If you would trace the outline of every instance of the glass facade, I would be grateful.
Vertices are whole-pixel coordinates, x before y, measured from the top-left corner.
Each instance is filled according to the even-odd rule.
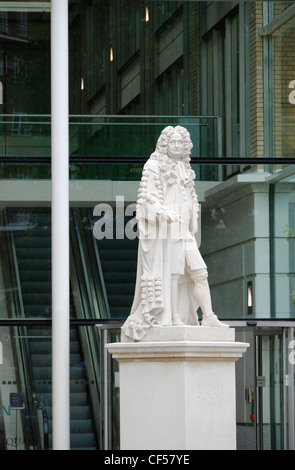
[[[70,192],[70,246],[71,352],[70,357],[71,449],[120,449],[118,364],[105,355],[104,344],[120,339],[120,326],[130,312],[135,286],[137,251],[137,234],[134,216],[139,181],[144,163],[155,148],[157,138],[164,126],[180,124],[189,130],[194,145],[190,161],[196,175],[196,189],[201,205],[201,228],[197,236],[201,252],[208,267],[213,305],[219,317],[237,329],[237,336],[251,343],[250,351],[237,365],[237,434],[239,449],[294,449],[294,373],[292,360],[295,319],[295,141],[294,137],[295,97],[294,53],[295,3],[288,1],[209,2],[193,0],[101,0],[81,1],[69,0]],[[51,318],[51,164],[50,1],[0,1],[0,347],[0,450],[44,450],[52,448]]]

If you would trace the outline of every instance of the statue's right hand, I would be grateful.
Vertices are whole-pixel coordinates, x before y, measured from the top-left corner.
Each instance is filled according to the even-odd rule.
[[[178,214],[172,211],[171,212],[167,212],[166,217],[167,215],[167,221],[171,223],[176,222],[181,222],[181,215]]]

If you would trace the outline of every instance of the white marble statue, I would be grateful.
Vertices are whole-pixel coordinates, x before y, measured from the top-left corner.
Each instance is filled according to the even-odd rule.
[[[190,165],[190,156],[192,145],[189,132],[184,128],[167,126],[162,132],[158,140],[155,151],[145,164],[139,188],[136,215],[139,231],[138,261],[135,294],[131,312],[121,329],[126,336],[135,341],[141,341],[149,328],[155,325],[199,325],[197,313],[199,307],[202,312],[202,326],[211,327],[228,327],[221,323],[213,312],[208,281],[207,267],[198,249],[195,237],[198,227],[198,219],[199,205],[194,184],[195,174]]]

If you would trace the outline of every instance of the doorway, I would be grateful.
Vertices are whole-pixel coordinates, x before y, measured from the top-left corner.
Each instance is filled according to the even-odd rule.
[[[245,422],[238,421],[238,425],[250,426],[254,433],[252,449],[261,450],[295,450],[294,433],[294,370],[295,356],[294,321],[264,320],[245,322],[229,322],[231,327],[236,327],[236,341],[247,339],[251,346],[252,352],[247,352],[242,360],[237,362],[237,410],[244,409]],[[252,395],[252,405],[248,402]],[[245,396],[241,393],[244,386]],[[243,442],[243,446],[247,448],[247,443]]]

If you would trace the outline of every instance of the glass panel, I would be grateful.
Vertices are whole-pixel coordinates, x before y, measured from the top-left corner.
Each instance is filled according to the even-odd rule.
[[[0,235],[1,240],[0,257],[1,262],[0,279],[2,298],[1,318],[51,319],[51,214],[49,208],[34,208],[18,209],[14,208],[7,208],[0,213],[1,226]],[[96,240],[93,235],[93,208],[89,209],[72,209],[70,230],[71,236],[71,318],[83,319],[105,318],[109,316],[109,312],[100,258],[102,249],[98,250]]]
[[[0,78],[3,89],[3,96],[0,107],[2,114],[12,115],[11,130],[14,134],[19,136],[19,140],[25,135],[25,131],[34,133],[34,129],[22,127],[22,116],[28,113],[35,114],[48,114],[50,110],[50,51],[49,47],[50,27],[50,14],[45,2],[36,4],[35,12],[31,1],[29,8],[19,2],[0,2]],[[3,156],[3,140],[1,144],[1,153]],[[7,5],[7,10],[4,5]]]
[[[10,208],[1,211],[1,269],[0,273],[1,285],[1,290],[4,295],[2,301],[1,318],[50,318],[51,314],[51,226],[50,213],[48,209],[37,209],[27,210]]]
[[[2,450],[50,450],[52,446],[52,392],[51,369],[51,326],[35,326],[30,323],[25,326],[0,326],[0,339],[3,352],[1,356],[0,375],[0,445]],[[70,380],[71,450],[96,450],[101,448],[102,425],[100,396],[101,392],[100,363],[99,359],[100,343],[97,327],[79,327],[71,329]],[[113,433],[117,433],[117,426]]]
[[[219,182],[218,177],[226,172],[226,166],[193,165],[197,175],[196,189],[201,207],[200,229],[196,236],[208,269],[213,301],[222,318],[292,318],[294,314],[294,273],[292,245],[295,239],[294,199],[293,182],[294,166],[273,167],[271,172],[253,166],[234,178]],[[87,193],[88,199],[84,199],[83,207],[72,207],[70,211],[71,259],[71,317],[80,319],[127,318],[132,304],[135,282],[137,258],[137,223],[135,215],[138,187],[137,180],[132,186],[130,181],[114,187],[112,181],[105,181],[91,190],[89,179],[83,186],[81,181],[72,187],[72,194],[78,198]],[[40,196],[36,194],[35,207],[7,207],[0,212],[1,232],[0,256],[1,262],[0,279],[2,295],[1,319],[10,318],[51,319],[51,216],[49,207],[37,207]],[[13,191],[13,187],[6,189],[6,198],[10,201]],[[141,175],[140,167],[136,177]]]
[[[2,450],[47,450],[49,443],[50,412],[51,408],[49,397],[51,387],[51,378],[49,372],[51,358],[48,353],[50,349],[50,331],[46,329],[36,329],[32,327],[8,326],[0,326],[0,339],[3,352],[3,356],[0,368],[0,388],[1,402],[0,425],[1,433],[0,444]]]
[[[70,177],[74,179],[134,179],[138,165],[137,161],[144,160],[154,151],[157,140],[163,128],[168,125],[184,125],[189,130],[194,146],[192,153],[192,158],[210,158],[219,157],[221,144],[220,121],[217,117],[164,117],[112,116],[70,116],[70,152],[71,162],[76,161],[71,166]],[[23,115],[19,117],[3,115],[0,122],[2,130],[2,161],[0,157],[0,179],[16,178],[25,179],[50,179],[50,118],[46,116]],[[82,162],[90,158],[94,162],[101,162],[100,166],[81,166]]]

